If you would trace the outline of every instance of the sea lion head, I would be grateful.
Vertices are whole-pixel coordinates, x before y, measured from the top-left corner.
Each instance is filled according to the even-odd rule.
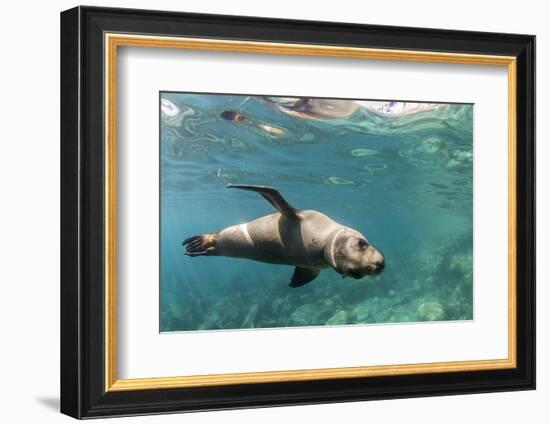
[[[356,279],[360,279],[367,275],[374,276],[379,275],[383,270],[385,266],[385,262],[384,255],[375,247],[360,233],[352,229],[346,228],[341,228],[328,238],[328,242],[325,247],[324,252],[325,257],[334,269],[344,277],[350,276]]]

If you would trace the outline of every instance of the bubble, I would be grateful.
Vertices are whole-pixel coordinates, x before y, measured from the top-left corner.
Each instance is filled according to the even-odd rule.
[[[349,150],[348,149],[348,154],[356,158],[366,157],[376,155],[379,153],[377,150],[368,148],[353,148]]]
[[[325,183],[333,185],[351,185],[355,184],[355,182],[351,180],[336,176],[330,176],[325,179]]]
[[[236,171],[226,171],[222,169],[218,169],[216,176],[217,178],[238,180],[242,175],[243,174]]]
[[[387,169],[388,166],[385,164],[366,164],[361,168],[363,173],[370,175],[374,175],[374,174],[383,170]]]

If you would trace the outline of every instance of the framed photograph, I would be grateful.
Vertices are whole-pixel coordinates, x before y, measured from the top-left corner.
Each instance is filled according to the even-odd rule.
[[[535,237],[534,204],[535,36],[87,7],[78,7],[61,13],[61,191],[62,195],[61,364],[61,412],[81,418],[531,389],[535,387]]]

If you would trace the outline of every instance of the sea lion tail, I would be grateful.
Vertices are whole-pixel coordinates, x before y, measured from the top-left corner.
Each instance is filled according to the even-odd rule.
[[[218,237],[218,233],[208,233],[204,234],[192,236],[184,240],[182,243],[186,250],[185,255],[192,256],[202,256],[217,255],[215,247]]]

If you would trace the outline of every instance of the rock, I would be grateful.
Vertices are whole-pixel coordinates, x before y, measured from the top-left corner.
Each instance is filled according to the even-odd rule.
[[[372,322],[372,316],[374,308],[373,304],[369,299],[357,305],[354,309],[354,312],[358,323],[368,323]]]
[[[339,325],[346,324],[348,319],[348,315],[346,311],[342,310],[339,310],[324,324],[329,325]]]
[[[306,326],[316,322],[315,318],[316,318],[318,314],[318,310],[314,304],[304,304],[296,309],[290,316],[287,325],[290,326]]]
[[[203,330],[214,329],[218,328],[218,324],[220,321],[220,316],[217,311],[213,310],[211,310],[206,312],[203,318],[202,322],[199,326],[199,329]]]
[[[256,317],[258,313],[258,307],[256,304],[248,313],[242,323],[241,328],[254,328],[254,325]]]
[[[403,309],[400,309],[400,310],[393,312],[391,316],[389,317],[388,322],[392,323],[396,323],[413,322],[415,318],[412,318],[410,314]]]
[[[455,168],[462,165],[462,163],[453,158],[451,158],[446,164],[448,168]]]
[[[454,272],[452,273],[460,274],[464,275],[471,274],[473,269],[473,262],[471,254],[457,254],[452,256],[449,262],[449,271]]]
[[[323,310],[329,313],[329,314],[342,305],[342,303],[338,295],[332,297],[325,300],[323,304]]]
[[[444,309],[442,305],[436,302],[425,302],[420,305],[417,310],[417,319],[420,321],[440,321],[445,319],[445,313]]]

